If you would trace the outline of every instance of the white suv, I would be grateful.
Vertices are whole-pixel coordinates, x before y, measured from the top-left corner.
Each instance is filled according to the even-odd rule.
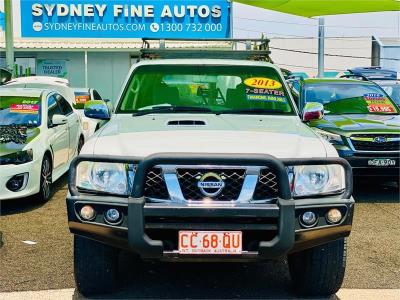
[[[143,61],[133,65],[111,118],[105,104],[98,101],[87,103],[85,112],[88,117],[111,120],[82,148],[82,154],[73,163],[70,172],[69,193],[67,200],[69,227],[74,236],[75,277],[79,291],[87,295],[110,290],[115,282],[117,256],[120,249],[129,249],[144,259],[179,261],[254,261],[287,257],[294,286],[299,293],[309,295],[325,295],[335,293],[341,285],[344,276],[346,249],[345,238],[350,234],[353,212],[351,168],[346,161],[340,158],[333,147],[304,124],[297,111],[280,70],[271,63],[242,60],[193,59],[164,59]],[[305,110],[303,119],[318,118],[322,115],[321,107],[311,103]]]
[[[96,125],[100,121],[90,120],[84,116],[80,109],[75,109],[76,101],[76,97],[74,89],[69,86],[69,81],[66,79],[54,77],[46,76],[29,76],[27,77],[22,77],[13,79],[7,82],[3,87],[16,88],[34,88],[55,90],[67,100],[74,110],[82,120],[82,130],[85,142],[93,135]]]

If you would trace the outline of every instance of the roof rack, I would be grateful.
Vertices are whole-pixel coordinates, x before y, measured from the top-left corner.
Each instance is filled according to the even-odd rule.
[[[269,47],[269,39],[264,38],[260,39],[156,39],[142,38],[143,43],[139,60],[144,59],[150,59],[185,58],[191,58],[204,59],[208,58],[221,59],[229,59],[250,60],[271,62]]]

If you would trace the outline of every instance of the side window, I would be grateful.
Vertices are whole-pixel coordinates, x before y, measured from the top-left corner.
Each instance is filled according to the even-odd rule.
[[[93,95],[94,99],[91,100],[102,100],[102,98],[99,93],[95,90],[93,90]]]
[[[51,95],[48,99],[48,127],[52,127],[52,119],[54,115],[58,114],[62,114],[59,106],[57,103],[55,95]]]
[[[66,115],[70,115],[73,111],[72,107],[71,106],[61,95],[57,95],[57,101],[60,107],[62,114],[68,116]]]

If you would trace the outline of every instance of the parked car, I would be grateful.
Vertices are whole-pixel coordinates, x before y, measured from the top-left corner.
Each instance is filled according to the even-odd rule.
[[[393,101],[400,107],[400,81],[398,78],[397,72],[392,70],[384,69],[377,67],[370,67],[362,68],[358,68],[350,69],[349,71],[352,75],[359,76],[365,80],[369,80],[373,81],[383,88]]]
[[[93,100],[103,100],[98,91],[94,89],[90,88],[74,88],[75,99],[73,105],[74,108],[77,112],[83,119],[83,129],[88,132],[88,136],[92,136],[100,127],[104,125],[107,121],[103,120],[96,120],[88,118],[84,115],[84,107],[86,102]],[[108,104],[111,105],[111,101],[104,99]],[[110,111],[113,108],[110,106]]]
[[[54,77],[46,76],[30,76],[24,77],[16,78],[6,83],[3,87],[9,87],[32,88],[47,89],[56,90],[61,95],[68,101],[70,105],[74,105],[75,101],[75,94],[73,89],[69,85],[69,81],[66,79]],[[93,133],[94,131],[90,129],[89,122],[91,122],[78,111],[76,111],[82,120],[82,130],[84,137],[85,141],[87,141]]]
[[[114,113],[111,117],[107,105],[101,101],[86,102],[85,113],[87,117],[110,120],[82,149],[82,154],[71,164],[67,203],[69,228],[74,235],[74,271],[78,291],[85,295],[110,291],[115,282],[119,249],[127,249],[139,255],[140,259],[179,261],[259,261],[287,256],[292,281],[298,293],[309,295],[325,295],[335,293],[340,287],[344,277],[346,254],[346,238],[350,233],[353,213],[352,182],[351,168],[345,159],[339,158],[335,148],[302,122],[279,69],[271,63],[234,59],[195,58],[207,51],[193,52],[190,59],[162,59],[141,61],[132,67]],[[318,118],[313,109],[306,108],[303,116],[307,119]],[[133,267],[134,272],[141,272],[140,268]]]
[[[300,112],[307,111],[312,103],[319,103],[315,106],[316,114],[320,114],[319,120],[310,120],[308,124],[319,134],[335,146],[340,156],[348,160],[352,167],[354,175],[358,177],[370,177],[376,180],[382,179],[399,181],[400,131],[400,122],[399,109],[387,94],[374,82],[349,79],[335,79],[306,79],[299,82],[299,90],[294,89],[293,94],[298,100]]]
[[[1,88],[0,93],[0,200],[5,200],[37,195],[43,201],[49,200],[52,193],[52,183],[68,171],[71,161],[76,157],[83,145],[84,141],[79,118],[67,101],[58,92],[49,90],[39,89]]]

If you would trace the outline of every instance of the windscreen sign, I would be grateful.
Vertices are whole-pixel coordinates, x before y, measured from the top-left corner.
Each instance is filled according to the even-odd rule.
[[[227,0],[176,0],[169,1],[125,0],[115,1],[99,0],[95,1],[79,0],[66,1],[58,0],[21,0],[21,37],[66,38],[140,38],[144,37],[153,38],[227,38],[231,36],[231,2]]]

